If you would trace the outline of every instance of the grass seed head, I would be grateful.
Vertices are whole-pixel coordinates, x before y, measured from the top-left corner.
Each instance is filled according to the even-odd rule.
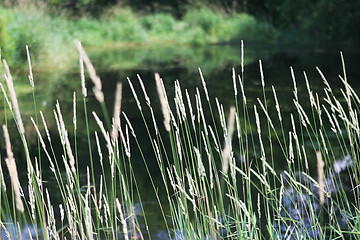
[[[160,100],[161,108],[163,115],[164,120],[163,120],[166,131],[170,132],[169,131],[171,130],[170,119],[171,121],[170,114],[170,110],[168,101],[162,79],[161,79],[159,74],[157,72],[155,75],[155,81],[158,95]]]
[[[17,169],[13,153],[11,148],[11,144],[9,134],[6,126],[4,124],[3,127],[3,131],[5,142],[6,147],[7,157],[5,160],[9,173],[12,186],[15,196],[15,201],[16,207],[20,212],[24,212],[24,206],[21,197],[20,186]]]
[[[5,80],[6,80],[9,92],[10,98],[12,102],[13,109],[15,113],[15,117],[18,128],[21,135],[23,135],[25,134],[25,130],[24,125],[22,120],[18,102],[16,95],[15,89],[14,88],[12,75],[10,74],[10,70],[5,60],[3,60],[4,65],[5,69]]]
[[[317,172],[318,176],[319,190],[318,189],[319,193],[320,203],[323,204],[324,204],[325,200],[325,195],[324,190],[325,192],[324,173],[324,163],[321,152],[319,151],[316,152],[317,164]]]
[[[121,110],[122,92],[122,83],[118,83],[116,87],[115,99],[113,115],[113,121],[114,121],[112,130],[111,135],[112,140],[113,140],[119,137],[118,136],[120,125],[120,116]]]

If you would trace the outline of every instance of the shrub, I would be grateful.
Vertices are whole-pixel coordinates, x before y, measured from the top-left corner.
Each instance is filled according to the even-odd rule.
[[[104,37],[109,40],[115,42],[122,42],[137,43],[146,41],[147,37],[146,32],[142,26],[139,21],[139,16],[135,15],[135,14],[131,9],[127,8],[118,7],[113,9],[108,12],[103,16],[103,20],[101,21],[103,28],[102,32]]]
[[[218,28],[222,26],[224,18],[224,17],[221,13],[210,10],[211,9],[203,8],[205,9],[195,10],[197,9],[190,10],[186,13],[183,19],[188,25],[191,28],[195,28],[199,27],[199,28],[203,29],[204,33],[205,33],[211,36],[216,36],[217,30]]]
[[[2,57],[9,60],[10,65],[11,64],[14,57],[15,51],[15,44],[7,28],[6,14],[4,10],[1,7],[0,10],[0,45]]]
[[[159,14],[149,15],[144,17],[140,20],[143,27],[147,30],[151,32],[163,34],[164,33],[168,33],[173,32],[176,24],[176,21],[172,15],[171,14],[157,13]]]

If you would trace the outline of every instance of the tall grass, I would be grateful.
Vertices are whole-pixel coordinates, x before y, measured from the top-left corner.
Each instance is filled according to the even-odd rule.
[[[196,89],[194,95],[190,95],[188,89],[182,89],[179,81],[175,81],[175,93],[169,93],[168,86],[159,74],[155,74],[155,83],[159,99],[150,99],[142,79],[127,79],[148,136],[140,136],[125,112],[121,112],[121,84],[118,85],[116,101],[112,118],[108,114],[102,90],[102,82],[81,44],[77,42],[79,54],[81,88],[77,95],[81,94],[85,111],[82,117],[77,112],[77,99],[74,93],[73,126],[66,126],[59,101],[55,106],[54,115],[63,152],[54,152],[53,141],[42,113],[38,113],[34,94],[35,117],[39,114],[41,118],[30,119],[38,135],[38,151],[44,154],[40,165],[39,156],[31,157],[26,139],[26,130],[23,126],[20,109],[13,86],[10,70],[4,60],[8,91],[3,90],[4,98],[4,108],[12,114],[20,135],[13,134],[8,137],[5,123],[3,128],[7,149],[7,160],[12,188],[4,178],[5,172],[1,170],[1,207],[0,222],[2,231],[14,239],[23,239],[30,235],[34,239],[131,239],[151,239],[156,229],[149,229],[149,224],[138,182],[141,175],[137,177],[133,160],[135,151],[142,158],[147,178],[159,205],[167,235],[172,239],[310,239],[347,238],[356,239],[359,233],[358,208],[359,191],[358,186],[359,123],[357,114],[360,100],[348,83],[342,54],[343,74],[339,77],[344,85],[342,100],[335,95],[322,72],[318,71],[324,82],[324,100],[312,91],[305,72],[304,76],[310,101],[299,100],[296,78],[291,69],[294,86],[294,104],[296,111],[289,116],[282,115],[275,88],[271,87],[273,96],[268,96],[261,60],[259,64],[263,94],[252,107],[247,100],[243,61],[240,74],[233,73],[234,106],[226,110],[220,100],[214,97],[206,86],[206,75],[199,69],[203,89]],[[27,183],[16,181],[16,167],[10,144],[13,139],[20,137],[26,157],[28,179]],[[330,130],[334,133],[343,156],[351,156],[352,164],[348,167],[347,178],[351,183],[351,189],[346,189],[339,173],[339,166],[331,167],[337,155],[329,138]],[[54,176],[56,188],[61,196],[60,206],[53,206],[51,194],[44,185],[42,173],[46,162]],[[87,113],[88,86],[85,82],[85,69],[94,84],[92,90],[102,109],[102,113]],[[161,187],[154,180],[154,173],[149,168],[150,153],[144,151],[143,141],[147,138],[153,152],[162,181]],[[79,144],[76,133],[80,121],[85,123],[81,127],[86,128],[88,142],[83,146]],[[90,156],[85,165],[79,163],[78,148],[87,148]],[[318,159],[318,181],[311,173],[307,159]],[[274,165],[282,159],[286,161],[282,172],[275,171]],[[95,121],[99,128],[97,132],[89,132],[89,122]],[[312,112],[304,112],[304,104],[310,104]],[[161,107],[162,117],[155,113],[156,105]],[[96,154],[91,146],[91,138],[95,138]],[[141,215],[135,213],[135,206],[139,202]],[[100,167],[100,175],[95,175],[95,164]],[[135,85],[141,86],[141,93],[136,91]],[[31,232],[29,225],[34,226],[35,233]],[[31,82],[36,89],[36,78]],[[274,99],[274,105],[269,103],[269,99]],[[29,56],[30,76],[32,71]],[[271,111],[277,112],[275,119]],[[46,132],[40,132],[40,125]]]

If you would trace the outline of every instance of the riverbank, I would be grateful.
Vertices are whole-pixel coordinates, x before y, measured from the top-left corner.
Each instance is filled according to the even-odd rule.
[[[43,71],[50,68],[64,69],[68,58],[76,58],[73,47],[73,40],[78,39],[87,47],[157,45],[204,45],[216,43],[238,42],[242,39],[249,42],[264,43],[273,43],[277,41],[278,32],[274,27],[267,23],[259,21],[249,14],[243,13],[236,13],[230,14],[208,9],[190,10],[179,20],[170,14],[165,13],[147,14],[140,14],[127,7],[117,7],[105,12],[98,19],[89,16],[74,18],[59,16],[51,16],[43,10],[37,9],[0,9],[0,44],[2,48],[2,56],[13,65],[22,66],[26,63],[26,56],[25,45],[29,45],[32,57],[35,62],[35,71]]]

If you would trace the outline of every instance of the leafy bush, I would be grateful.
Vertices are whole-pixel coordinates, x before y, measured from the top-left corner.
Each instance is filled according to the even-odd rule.
[[[234,30],[232,38],[234,40],[241,40],[239,39],[248,40],[254,40],[258,42],[274,42],[277,40],[278,34],[277,30],[274,27],[267,23],[260,22],[252,16],[247,14],[241,14],[235,17],[235,23]]]
[[[246,40],[254,42],[273,42],[277,40],[278,34],[274,27],[267,23],[260,22],[252,16],[246,13],[231,15],[227,15],[207,9],[203,9],[199,10],[191,10],[184,16],[184,21],[190,29],[186,32],[190,34],[189,39],[191,43],[195,43],[222,42],[235,41]],[[201,35],[204,39],[200,40]],[[198,29],[202,29],[202,32]]]
[[[99,19],[88,17],[83,17],[71,19],[62,16],[52,17],[45,12],[36,8],[20,9],[3,9],[0,18],[0,42],[3,48],[3,54],[9,62],[13,62],[18,66],[23,66],[26,59],[25,44],[30,46],[33,60],[38,61],[37,67],[44,69],[61,68],[66,68],[69,61],[57,60],[76,56],[72,51],[60,51],[66,48],[76,39],[81,40],[84,45],[91,46],[108,45],[115,44],[130,45],[147,43],[148,44],[186,44],[205,45],[211,43],[235,41],[242,39],[254,42],[272,42],[277,40],[277,32],[271,25],[259,22],[252,16],[245,14],[232,14],[228,15],[206,8],[198,10],[189,10],[183,19],[176,20],[172,15],[163,13],[141,16],[127,7],[118,6],[105,12]]]
[[[215,12],[209,9],[204,8],[206,9],[202,9],[198,10],[197,9],[189,10],[185,15],[183,20],[191,27],[198,27],[202,28],[205,33],[210,35],[211,36],[215,36],[217,32],[217,29],[222,25],[224,18],[224,16],[220,13]]]
[[[6,26],[7,26],[7,24],[5,12],[4,10],[0,8],[0,45],[2,57],[3,57],[7,59],[12,59],[14,54],[15,49],[15,45]]]
[[[169,14],[159,13],[158,14],[150,15],[144,17],[140,20],[143,27],[147,30],[151,32],[158,33],[168,33],[174,30],[176,23],[176,21],[173,16]]]
[[[5,26],[3,23],[3,28],[7,36],[5,39],[5,49],[10,48],[10,54],[3,55],[8,62],[13,62],[16,67],[23,66],[27,62],[25,45],[28,45],[31,50],[33,60],[42,64],[36,66],[45,69],[48,67],[55,67],[60,68],[66,65],[66,61],[56,61],[62,57],[69,57],[70,50],[65,51],[59,49],[65,49],[68,44],[72,42],[72,38],[66,29],[67,25],[63,18],[51,18],[43,12],[41,10],[29,8],[30,9],[20,9],[14,10],[8,9],[4,10],[2,15],[7,20]]]

